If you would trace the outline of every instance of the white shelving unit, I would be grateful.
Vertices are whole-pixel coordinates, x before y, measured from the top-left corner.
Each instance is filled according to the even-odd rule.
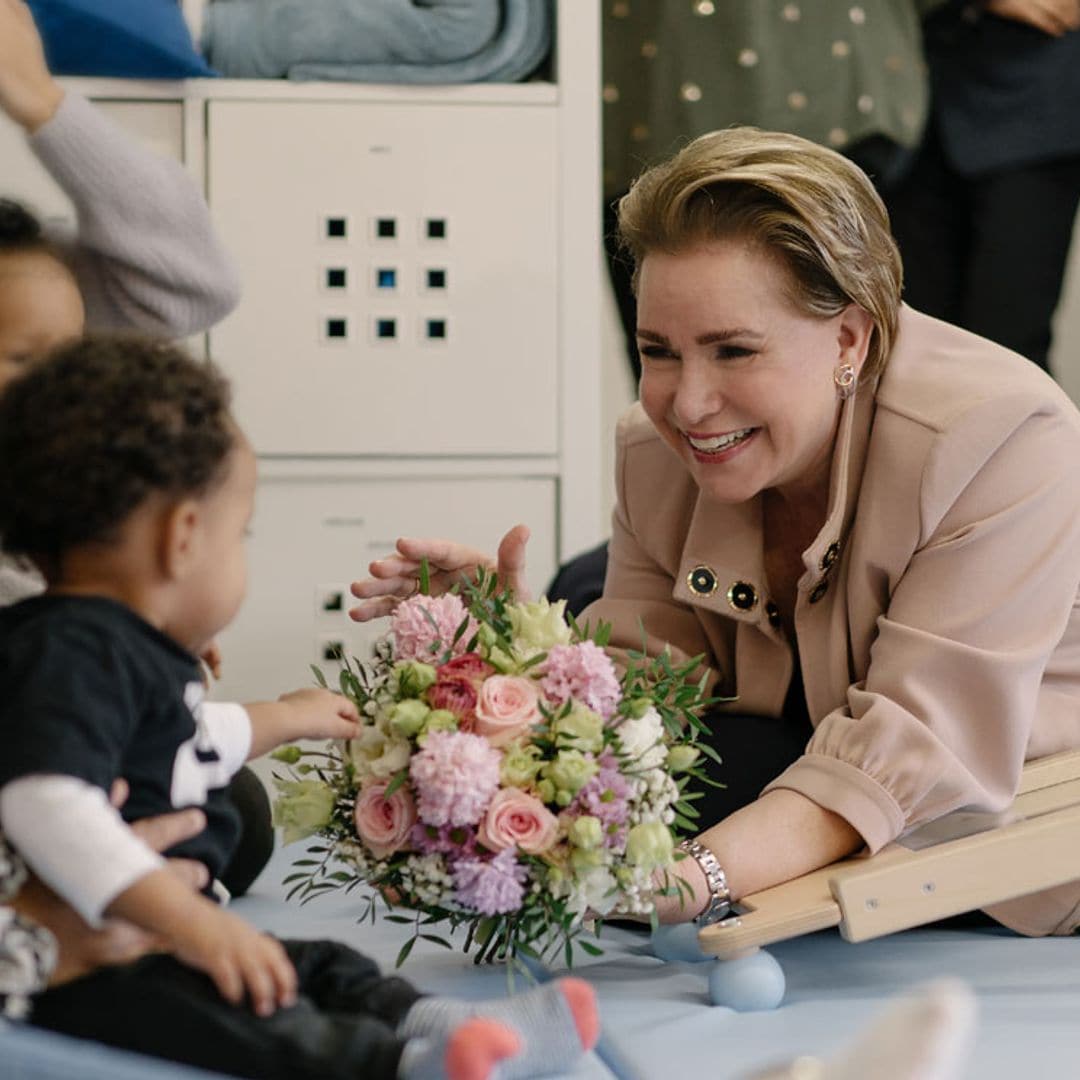
[[[213,80],[174,82],[68,80],[156,150],[178,157],[203,185],[218,229],[240,267],[245,293],[239,309],[201,343],[234,381],[237,414],[259,452],[261,478],[251,551],[250,593],[240,617],[221,640],[227,664],[220,695],[247,700],[308,682],[308,664],[339,643],[362,652],[372,632],[347,620],[347,585],[400,534],[446,534],[492,549],[505,528],[521,520],[532,525],[530,584],[539,592],[561,560],[606,536],[608,511],[602,466],[608,433],[601,427],[599,156],[599,13],[597,0],[559,0],[553,82],[432,87]],[[10,129],[0,128],[3,191],[28,198],[48,216],[71,211]]]

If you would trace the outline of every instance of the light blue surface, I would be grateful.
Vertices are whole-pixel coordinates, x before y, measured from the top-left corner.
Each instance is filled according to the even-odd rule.
[[[769,950],[783,966],[787,987],[783,1005],[769,1012],[739,1013],[709,1004],[708,977],[712,963],[666,963],[653,956],[646,930],[605,927],[601,941],[606,954],[574,968],[597,989],[606,1038],[643,1078],[698,1077],[707,1080],[734,1080],[774,1062],[806,1054],[826,1056],[840,1049],[894,997],[934,978],[951,975],[965,980],[976,992],[981,1013],[969,1080],[1016,1080],[1017,1075],[1048,1080],[1080,1077],[1080,937],[1031,940],[997,929],[911,931],[854,946],[830,931],[780,944]],[[251,919],[277,933],[302,937],[326,935],[344,939],[390,967],[405,936],[401,927],[383,922],[355,925],[356,899],[332,893],[301,908],[280,906],[272,886],[289,872],[291,859],[303,857],[303,844],[278,852],[255,892],[240,909]],[[505,993],[505,973],[500,969],[476,969],[468,958],[421,942],[401,972],[425,990],[476,1000]],[[613,1075],[595,1059],[574,1073],[575,1078]]]
[[[830,931],[778,945],[771,950],[783,967],[788,987],[784,1003],[772,1012],[739,1013],[708,1004],[709,963],[666,963],[653,956],[646,931],[606,927],[601,941],[606,954],[582,963],[576,971],[597,989],[606,1039],[639,1078],[700,1077],[704,1080],[734,1080],[769,1064],[803,1054],[830,1055],[851,1040],[892,998],[932,978],[951,975],[966,980],[977,993],[980,1016],[974,1055],[966,1080],[1016,1080],[1016,1076],[1053,1080],[1080,1077],[1080,938],[1030,940],[992,929],[913,931],[854,946]],[[382,921],[356,925],[357,899],[337,892],[303,905],[283,903],[281,881],[305,850],[297,845],[279,851],[249,896],[237,902],[234,910],[258,925],[281,936],[342,939],[379,960],[389,970],[406,935],[402,927]],[[178,1080],[193,1074],[151,1062],[123,1072],[117,1056],[104,1050],[91,1056],[54,1036],[42,1036],[38,1046],[16,1045],[10,1031],[0,1031],[0,1077],[22,1080],[58,1080],[63,1076],[89,1080]],[[467,957],[421,942],[401,972],[426,991],[477,1000],[505,995],[507,982],[503,968],[476,968]],[[572,1075],[575,1080],[598,1080],[616,1075],[593,1054]],[[22,1071],[8,1071],[16,1060]]]

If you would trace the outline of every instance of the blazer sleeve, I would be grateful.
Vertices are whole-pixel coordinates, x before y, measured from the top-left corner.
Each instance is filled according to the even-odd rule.
[[[68,91],[56,115],[30,138],[31,149],[76,207],[78,226],[75,240],[58,240],[66,248],[85,301],[89,329],[132,330],[177,339],[208,329],[235,308],[240,292],[237,274],[215,235],[205,200],[183,167],[142,147],[84,99]]]
[[[966,805],[996,811],[1011,802],[1017,788],[1047,665],[1062,639],[1076,603],[1080,573],[1080,488],[1076,474],[1080,445],[1076,424],[1062,409],[1030,410],[1001,436],[1002,422],[977,410],[938,438],[921,477],[921,543],[895,584],[872,648],[866,679],[849,687],[846,705],[823,717],[804,755],[768,787],[794,789],[850,821],[874,852],[907,829]]]

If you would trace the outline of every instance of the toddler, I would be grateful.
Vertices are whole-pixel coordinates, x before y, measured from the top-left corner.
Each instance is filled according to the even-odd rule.
[[[255,454],[230,415],[228,387],[219,374],[171,346],[137,339],[98,336],[64,347],[11,384],[0,397],[0,545],[33,561],[47,581],[46,592],[0,611],[0,827],[36,873],[92,924],[106,916],[122,918],[159,936],[166,953],[92,975],[37,996],[33,1020],[48,1028],[240,1076],[275,1078],[353,1077],[473,1080],[525,1077],[568,1068],[598,1037],[593,991],[579,980],[565,979],[508,1001],[478,1004],[423,997],[405,980],[381,976],[374,962],[334,942],[278,942],[180,883],[109,805],[108,790],[119,776],[131,786],[122,814],[128,821],[190,805],[203,806],[209,826],[179,853],[205,862],[213,879],[229,857],[237,828],[224,788],[243,761],[286,741],[308,737],[348,738],[357,731],[355,709],[341,697],[311,688],[259,706],[205,709],[197,655],[235,615],[245,590],[245,537],[255,500]]]

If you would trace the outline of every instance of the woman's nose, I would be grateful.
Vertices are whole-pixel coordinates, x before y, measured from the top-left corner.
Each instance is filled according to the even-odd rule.
[[[677,418],[684,427],[691,429],[702,421],[721,412],[726,400],[720,374],[704,366],[691,362],[683,364],[674,398],[673,407]]]

